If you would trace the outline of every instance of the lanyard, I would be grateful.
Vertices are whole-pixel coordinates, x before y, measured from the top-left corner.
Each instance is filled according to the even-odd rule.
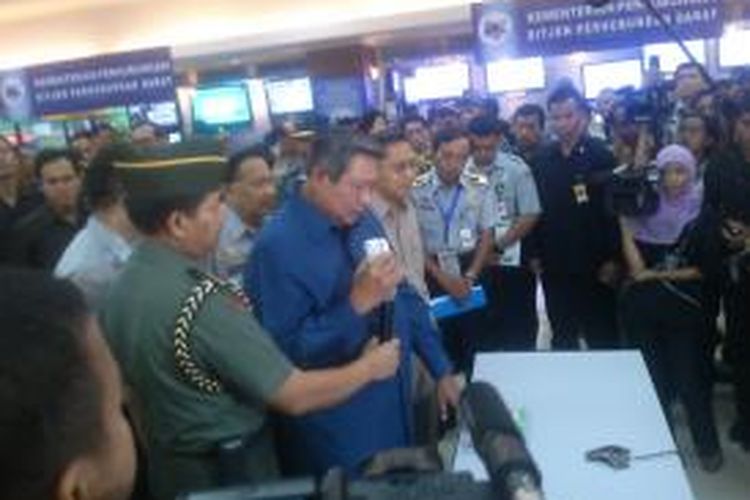
[[[439,209],[443,222],[444,229],[443,234],[444,242],[447,246],[449,242],[449,235],[451,222],[455,214],[463,187],[460,183],[455,189],[450,204],[447,209],[436,199],[436,203]]]

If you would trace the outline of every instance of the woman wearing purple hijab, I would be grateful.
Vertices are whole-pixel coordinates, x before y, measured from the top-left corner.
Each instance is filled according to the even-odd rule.
[[[717,471],[723,463],[712,407],[711,338],[706,303],[705,285],[718,274],[721,262],[721,251],[718,219],[708,211],[702,211],[703,188],[698,179],[696,160],[687,148],[671,144],[660,151],[655,162],[661,174],[659,210],[651,216],[621,220],[624,255],[632,280],[623,293],[620,306],[622,324],[628,340],[642,351],[666,414],[670,415],[670,404],[679,397],[686,409],[690,431],[703,468],[711,473]]]

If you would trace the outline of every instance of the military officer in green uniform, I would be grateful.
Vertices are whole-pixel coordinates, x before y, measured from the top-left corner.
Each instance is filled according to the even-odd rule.
[[[267,414],[269,408],[287,414],[300,414],[337,404],[371,382],[393,376],[399,363],[398,341],[368,346],[357,360],[331,370],[302,371],[293,367],[254,319],[250,305],[240,290],[205,273],[204,264],[217,245],[224,210],[220,186],[226,162],[217,144],[193,142],[138,150],[130,157],[114,162],[125,187],[127,210],[134,224],[145,236],[111,290],[103,309],[102,318],[108,338],[139,409],[137,419],[145,435],[151,492],[157,499],[173,499],[179,493],[235,483],[272,479],[278,474]]]
[[[464,171],[470,152],[469,138],[460,131],[445,130],[436,135],[436,163],[433,169],[416,179],[412,194],[426,254],[427,285],[432,296],[449,295],[459,301],[465,299],[469,294],[473,285],[479,281],[491,251],[493,242],[492,232],[496,222],[496,198],[487,178],[483,175]],[[473,358],[478,330],[484,328],[485,311],[477,311],[440,321],[446,349],[453,359],[455,368],[470,377],[473,367]]]

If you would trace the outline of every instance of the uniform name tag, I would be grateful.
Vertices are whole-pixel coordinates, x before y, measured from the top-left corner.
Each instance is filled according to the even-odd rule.
[[[474,235],[474,231],[469,228],[464,228],[459,231],[459,237],[461,249],[463,252],[467,252],[473,250],[476,245],[476,239]]]
[[[521,241],[516,241],[515,243],[503,249],[497,264],[502,266],[519,267],[521,263]],[[503,238],[509,229],[509,227],[501,225],[499,225],[494,228],[495,241],[499,248],[503,241]]]
[[[445,273],[456,277],[461,276],[460,262],[459,261],[458,254],[455,252],[448,251],[438,252],[438,263],[441,270]]]

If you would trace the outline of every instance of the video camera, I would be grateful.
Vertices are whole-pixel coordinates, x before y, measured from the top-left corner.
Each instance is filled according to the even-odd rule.
[[[619,89],[615,93],[620,104],[624,107],[627,120],[633,123],[640,124],[653,124],[658,123],[669,115],[670,109],[667,84],[662,83],[641,89],[636,89],[630,86]]]
[[[658,169],[653,164],[643,168],[638,168],[630,166],[621,167],[615,170],[609,178],[606,185],[605,196],[607,210],[613,215],[629,217],[642,217],[652,215],[658,210],[660,202],[659,188],[660,176]]]
[[[623,109],[622,120],[626,123],[643,126],[653,138],[656,149],[660,148],[664,141],[666,127],[670,119],[672,108],[669,97],[670,89],[668,83],[662,82],[639,89],[630,86],[615,91],[617,106]]]

